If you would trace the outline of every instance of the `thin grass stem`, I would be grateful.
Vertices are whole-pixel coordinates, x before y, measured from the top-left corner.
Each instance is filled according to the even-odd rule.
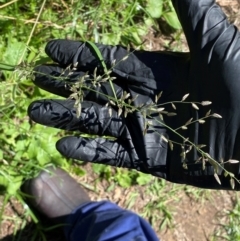
[[[31,31],[25,47],[23,52],[18,62],[18,65],[22,63],[20,62],[22,62],[27,49],[32,37],[36,27],[38,23],[40,17],[42,13],[44,7],[46,3],[46,0],[43,0],[43,2],[41,6],[40,10],[38,14],[32,29]]]

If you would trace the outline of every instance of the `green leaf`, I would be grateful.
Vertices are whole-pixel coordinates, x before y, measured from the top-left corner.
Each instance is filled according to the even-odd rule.
[[[168,13],[164,13],[163,16],[166,21],[169,25],[175,29],[181,29],[181,25],[175,12],[166,12]]]
[[[0,70],[13,71],[14,71],[16,66],[6,64],[2,63],[0,63]]]
[[[127,188],[131,186],[132,182],[132,179],[129,177],[130,176],[125,174],[121,175],[117,177],[116,178],[119,185],[125,188]]]
[[[144,36],[148,33],[149,29],[145,26],[136,26],[139,28],[136,29],[139,36]]]
[[[108,180],[112,177],[111,167],[109,166],[104,165],[102,164],[98,164],[94,163],[92,166],[93,171],[97,174],[102,176]]]
[[[4,54],[3,55],[3,59],[5,64],[14,65],[16,65],[18,60],[21,56],[23,53],[25,48],[25,44],[21,42],[16,41],[14,42],[9,42],[6,50]]]
[[[136,43],[137,44],[141,44],[142,41],[140,37],[139,36],[138,32],[137,31],[133,31],[131,35],[132,35],[133,39]]]
[[[5,189],[7,189],[9,182],[6,177],[2,176],[0,176],[0,190]]]
[[[101,42],[104,44],[116,45],[119,44],[120,40],[120,36],[122,35],[115,33],[110,33],[106,34],[103,34],[102,39],[101,37]]]
[[[8,183],[7,190],[7,192],[11,195],[15,195],[18,190],[19,190],[22,183],[22,178],[23,177],[20,176],[16,177]]]
[[[27,151],[30,159],[32,159],[36,158],[38,152],[38,148],[35,147],[38,147],[38,143],[35,141],[33,139],[28,147],[28,150]]]
[[[71,167],[71,171],[78,176],[84,176],[86,173],[86,171],[79,167],[75,166],[73,167]]]
[[[149,183],[152,179],[152,176],[148,174],[144,174],[140,173],[136,180],[136,182],[140,185],[145,185]]]
[[[3,158],[3,152],[4,151],[0,150],[0,160],[4,159]]]
[[[151,17],[154,18],[160,18],[162,16],[163,2],[162,0],[148,0],[148,1],[147,5],[146,10]]]
[[[105,73],[106,74],[108,70],[107,71],[107,67],[105,63],[102,55],[96,44],[90,41],[86,41],[87,44],[91,46],[91,47],[95,52],[95,53],[99,59],[101,63]]]
[[[131,172],[128,171],[123,169],[117,169],[117,173],[114,178],[115,178],[115,181],[121,186],[125,188],[127,188],[131,186],[133,181],[133,179],[131,175]]]
[[[91,165],[92,169],[95,173],[99,175],[99,173],[100,175],[103,170],[103,165],[99,164],[95,164],[95,162],[92,166]]]
[[[150,18],[145,18],[144,21],[145,24],[149,27],[153,26],[155,24],[154,19],[149,17]]]
[[[36,147],[34,148],[38,149],[36,158],[37,158],[38,161],[41,166],[43,166],[50,162],[51,160],[49,155],[46,151],[41,148],[36,148]]]
[[[36,56],[36,52],[32,51],[31,51],[28,56],[27,61],[28,63],[32,63],[30,62],[33,61],[33,60]]]
[[[18,140],[16,143],[14,150],[16,152],[25,150],[28,142],[25,140]]]

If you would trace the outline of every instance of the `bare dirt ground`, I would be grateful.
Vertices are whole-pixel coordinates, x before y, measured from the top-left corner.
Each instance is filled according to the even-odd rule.
[[[96,183],[97,175],[93,173],[90,165],[87,165],[86,168],[88,175],[78,179],[80,183],[87,183],[90,187],[94,187],[95,191],[88,190],[92,200],[98,200],[107,199],[116,203],[122,207],[130,209],[140,214],[146,213],[146,207],[151,203],[156,204],[156,210],[150,216],[150,220],[159,237],[163,241],[198,241],[211,240],[212,235],[221,228],[220,223],[225,221],[224,211],[232,209],[235,203],[238,194],[233,191],[203,191],[198,189],[175,185],[169,183],[164,186],[164,191],[166,195],[164,201],[169,210],[171,211],[172,217],[171,227],[167,226],[159,231],[159,226],[163,220],[161,211],[158,212],[157,205],[162,201],[154,195],[149,194],[148,186],[133,186],[127,189],[122,188],[117,185],[111,189],[110,184],[105,181]],[[5,241],[13,240],[13,233],[17,233],[20,241],[30,240],[37,228],[30,223],[21,223],[21,216],[23,208],[16,200],[12,200],[12,203],[8,203],[4,212],[5,219],[1,225],[0,240]],[[160,36],[155,36],[153,30],[146,38],[146,45],[148,49],[155,50],[166,49],[170,45],[180,51],[186,51],[188,50],[185,38],[181,35],[180,40],[176,43],[172,37]],[[232,23],[240,27],[240,18],[239,11],[240,7],[237,0],[219,0],[218,2],[223,8]],[[64,240],[63,235],[58,233],[50,233],[47,237],[48,241]],[[169,195],[167,194],[173,191],[173,194]],[[221,240],[220,237],[214,240]],[[176,189],[176,193],[172,190]],[[40,236],[38,240],[42,240]]]

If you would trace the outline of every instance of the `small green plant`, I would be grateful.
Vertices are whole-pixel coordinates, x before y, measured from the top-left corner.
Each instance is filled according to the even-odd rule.
[[[180,192],[182,188],[182,187],[177,185],[171,184],[166,181],[162,179],[154,178],[153,182],[152,183],[148,185],[146,195],[150,201],[148,203],[144,208],[142,214],[140,214],[144,217],[148,218],[148,219],[153,226],[158,227],[159,227],[160,230],[164,230],[168,228],[173,228],[174,210],[171,206],[170,203],[174,201],[179,201],[179,195],[176,194]]]
[[[148,14],[149,18],[148,18],[144,21],[151,23],[152,18],[153,19],[155,20],[156,19],[163,18],[172,28],[177,29],[175,30],[181,29],[181,25],[177,17],[171,1],[165,0],[148,0],[147,3],[145,10]]]
[[[200,202],[203,206],[207,200],[212,200],[212,194],[210,190],[206,189],[201,189],[186,185],[184,188],[184,193],[185,191],[186,195],[190,197],[190,199],[196,202]]]
[[[105,166],[101,164],[92,164],[92,168],[95,173],[101,178],[103,178],[109,182],[110,183],[114,183],[119,185],[124,188],[127,188],[133,185],[138,185],[143,186],[149,184],[153,179],[154,178],[150,175],[146,174],[132,170],[130,171],[126,169],[114,169],[109,166]]]
[[[225,210],[223,214],[221,214],[223,220],[219,225],[220,227],[216,229],[215,233],[212,238],[212,240],[218,240],[239,241],[240,239],[240,202],[238,198],[237,199],[234,208],[231,210]]]

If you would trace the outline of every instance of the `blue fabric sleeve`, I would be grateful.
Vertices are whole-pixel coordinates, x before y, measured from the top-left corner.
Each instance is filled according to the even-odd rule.
[[[65,230],[65,234],[68,241],[131,241],[159,241],[159,240],[149,223],[142,218],[136,214],[130,211],[121,208],[115,204],[108,201],[102,201],[100,202],[90,202],[83,205],[78,208],[69,216],[67,221],[70,225],[66,226]]]

